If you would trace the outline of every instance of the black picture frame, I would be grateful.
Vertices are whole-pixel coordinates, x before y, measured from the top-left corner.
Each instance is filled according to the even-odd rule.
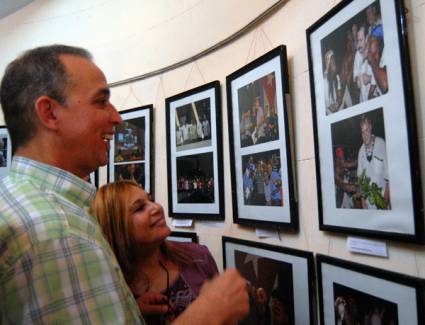
[[[171,231],[170,235],[167,238],[167,240],[174,241],[183,242],[187,242],[198,243],[198,239],[197,234],[196,232],[178,231]]]
[[[114,138],[110,143],[109,160],[107,170],[107,180],[110,182],[121,180],[133,180],[139,184],[153,199],[154,195],[154,169],[153,159],[154,155],[153,150],[153,104],[143,106],[121,111],[119,112],[122,118],[123,122],[115,128]]]
[[[382,324],[400,324],[424,324],[425,317],[424,310],[425,302],[424,298],[425,280],[414,277],[340,259],[319,254],[316,256],[321,324],[337,324],[337,321],[343,317],[350,318],[353,324],[358,320],[374,317],[381,320]]]
[[[291,112],[287,104],[287,98],[289,94],[286,49],[282,44],[226,77],[228,112],[233,212],[234,223],[252,226],[298,229],[297,196],[295,182],[295,163],[293,150]]]
[[[320,230],[425,244],[421,176],[412,82],[407,40],[405,12],[402,0],[344,0],[306,30],[312,104]]]
[[[89,174],[88,182],[92,184],[97,188],[99,188],[99,169],[96,169],[96,170]]]
[[[224,200],[221,115],[221,94],[219,81],[214,81],[173,96],[166,99],[167,160],[169,216],[175,218],[186,218],[202,220],[224,220]]]
[[[12,159],[12,145],[10,135],[9,135],[7,127],[3,126],[0,126],[0,178],[1,178],[5,177],[8,173],[11,165]]]
[[[250,311],[248,318],[244,320],[242,324],[261,324],[260,320],[266,320],[270,317],[279,317],[278,314],[274,315],[274,304],[280,305],[271,299],[279,299],[281,306],[276,310],[282,310],[280,317],[285,318],[288,324],[316,324],[315,298],[316,296],[315,289],[314,264],[313,253],[296,249],[272,245],[235,238],[223,236],[222,241],[224,268],[236,268],[247,281],[249,285],[250,303]],[[256,297],[260,294],[259,289],[263,289],[261,293],[264,299],[262,304],[265,309],[259,308]],[[257,313],[255,309],[263,309],[264,313]],[[287,318],[283,316],[285,309]],[[265,324],[273,324],[266,321]]]

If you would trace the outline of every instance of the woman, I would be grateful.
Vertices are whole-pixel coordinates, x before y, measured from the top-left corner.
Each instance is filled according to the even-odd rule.
[[[105,235],[113,250],[122,269],[127,282],[140,307],[146,321],[151,324],[164,324],[176,318],[198,295],[203,282],[218,273],[217,267],[210,253],[206,247],[192,243],[169,242],[165,239],[170,233],[170,228],[166,225],[162,206],[155,202],[151,201],[147,193],[133,181],[121,181],[102,186],[97,193],[93,203],[93,210]]]

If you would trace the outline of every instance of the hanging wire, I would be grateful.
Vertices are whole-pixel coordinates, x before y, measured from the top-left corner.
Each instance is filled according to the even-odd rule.
[[[196,60],[209,54],[223,47],[239,38],[245,34],[249,31],[260,22],[270,15],[276,11],[290,0],[280,0],[274,4],[242,28],[223,40],[200,52],[190,57],[175,63],[159,69],[133,77],[110,83],[109,86],[110,88],[120,86],[137,81],[140,81],[175,69]]]

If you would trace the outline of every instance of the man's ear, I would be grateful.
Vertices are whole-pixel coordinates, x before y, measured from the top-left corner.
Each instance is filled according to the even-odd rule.
[[[49,129],[56,130],[58,126],[57,111],[59,108],[60,104],[55,100],[50,97],[46,96],[41,96],[36,100],[35,105],[35,111],[40,122],[44,126]]]

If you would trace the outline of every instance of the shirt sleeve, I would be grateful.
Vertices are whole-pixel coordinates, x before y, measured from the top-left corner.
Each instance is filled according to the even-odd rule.
[[[42,242],[38,244],[25,254],[15,263],[12,276],[2,287],[4,291],[0,295],[9,297],[4,308],[0,313],[3,313],[4,321],[12,323],[33,323],[38,324],[63,323],[96,324],[108,323],[115,324],[144,324],[137,305],[126,284],[115,258],[104,248],[94,242],[69,237]]]

